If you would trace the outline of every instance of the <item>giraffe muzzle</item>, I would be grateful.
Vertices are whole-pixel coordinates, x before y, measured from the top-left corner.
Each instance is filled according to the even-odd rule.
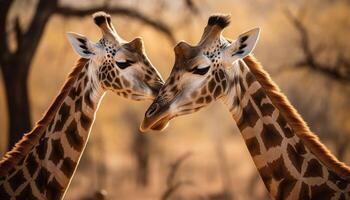
[[[153,103],[149,108],[146,113],[146,117],[151,117],[159,108],[160,107],[158,103]]]
[[[145,114],[144,120],[142,122],[140,129],[142,132],[146,132],[150,130],[159,131],[164,130],[167,126],[171,118],[169,113],[168,110],[168,106],[161,106],[158,102],[154,102],[148,109]]]

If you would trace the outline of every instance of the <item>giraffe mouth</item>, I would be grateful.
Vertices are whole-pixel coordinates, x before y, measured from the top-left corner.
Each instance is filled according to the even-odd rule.
[[[158,103],[156,103],[151,105],[147,111],[146,111],[144,119],[141,124],[140,129],[141,132],[146,132],[151,130],[154,131],[163,131],[169,125],[169,121],[176,117],[183,115],[184,115],[195,112],[199,110],[204,107],[206,106],[204,105],[200,105],[194,108],[187,108],[187,110],[184,106],[179,112],[175,113],[170,112],[169,110],[169,106],[165,106],[161,109]]]
[[[165,117],[163,118],[162,118],[154,123],[150,128],[152,130],[157,131],[161,131],[165,129],[169,124],[170,118],[166,117]]]
[[[146,132],[151,130],[154,131],[161,131],[165,129],[168,125],[171,118],[169,115],[167,115],[160,117],[161,118],[146,120],[148,119],[144,119],[140,127],[141,132]]]
[[[145,115],[144,119],[141,124],[140,129],[142,132],[146,132],[150,130],[157,131],[161,131],[165,129],[169,123],[169,122],[172,118],[167,106],[161,108],[159,104],[157,103],[153,103],[146,112]]]

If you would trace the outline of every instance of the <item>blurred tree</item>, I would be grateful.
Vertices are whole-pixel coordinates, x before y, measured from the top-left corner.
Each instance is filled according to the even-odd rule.
[[[222,190],[218,191],[214,193],[208,194],[208,199],[211,200],[218,200],[216,199],[225,200],[229,200],[236,199],[234,193],[232,185],[231,176],[231,172],[232,168],[230,168],[229,159],[228,161],[227,155],[225,151],[223,142],[225,139],[223,138],[223,134],[219,134],[224,131],[221,130],[219,131],[217,127],[215,127],[216,131],[214,131],[214,127],[212,127],[213,131],[211,132],[215,133],[212,135],[216,156],[216,158],[218,162],[219,171],[221,176],[222,184]]]
[[[295,67],[299,68],[303,67],[318,72],[331,80],[343,84],[346,88],[350,82],[350,59],[346,53],[341,48],[335,49],[325,47],[328,46],[324,44],[316,38],[309,36],[311,35],[307,25],[304,21],[308,9],[305,5],[298,9],[297,14],[293,14],[287,6],[285,7],[284,12],[287,18],[291,23],[299,35],[300,40],[298,44],[303,56],[300,62],[296,62]],[[319,135],[323,138],[332,140],[336,142],[335,152],[339,160],[345,160],[346,150],[349,147],[350,135],[342,133],[340,134],[328,134],[336,131],[335,128],[331,128],[331,124],[332,122],[327,114],[321,116],[315,113],[316,116],[309,116],[314,113],[306,113],[305,116],[308,119],[317,119],[317,121],[324,121],[328,126],[323,127],[324,132],[329,133],[326,135]],[[321,52],[334,53],[334,59],[327,59],[329,60],[333,60],[333,62],[321,62],[319,59]],[[333,101],[330,93],[328,99],[324,104],[324,110],[330,112],[331,108],[330,101]],[[332,88],[332,83],[328,83],[328,87]],[[315,42],[315,46],[311,44]],[[306,107],[310,106],[303,106]]]
[[[150,141],[149,137],[144,134],[140,133],[139,127],[140,121],[137,116],[137,112],[135,110],[127,109],[126,112],[127,121],[130,123],[130,129],[132,132],[132,138],[133,138],[131,150],[135,157],[137,167],[136,174],[136,183],[139,185],[144,187],[148,185],[149,181],[149,169],[150,145]]]
[[[286,7],[285,12],[287,17],[297,31],[300,37],[300,41],[299,45],[301,50],[303,53],[303,59],[295,64],[296,67],[307,67],[313,70],[320,72],[325,75],[335,80],[340,81],[350,81],[350,61],[345,56],[343,51],[338,51],[336,57],[335,62],[331,64],[329,63],[322,63],[317,60],[317,56],[323,51],[327,51],[331,52],[335,49],[327,49],[323,48],[321,44],[314,50],[312,49],[311,44],[310,35],[306,26],[303,22],[303,19],[305,15],[306,9],[304,8],[300,9],[298,15],[293,15],[290,10]]]
[[[187,152],[180,156],[172,163],[171,163],[169,168],[170,168],[166,178],[166,188],[162,194],[160,198],[162,200],[167,200],[171,199],[171,196],[175,194],[179,189],[179,188],[184,186],[187,185],[193,185],[194,183],[190,180],[178,180],[176,177],[178,174],[179,169],[183,164],[192,154],[191,152]]]
[[[8,148],[10,148],[21,138],[23,134],[31,129],[31,120],[30,107],[28,93],[28,80],[30,68],[32,61],[45,28],[50,18],[55,14],[70,17],[81,17],[92,14],[97,11],[102,10],[112,14],[127,16],[140,21],[152,27],[166,36],[170,41],[174,43],[175,39],[170,28],[162,22],[153,19],[132,8],[120,7],[115,5],[110,6],[108,0],[102,5],[89,8],[77,8],[59,4],[58,0],[38,0],[35,12],[28,26],[28,30],[23,30],[20,24],[19,16],[15,17],[14,22],[9,19],[10,10],[16,1],[12,0],[2,0],[0,3],[0,38],[2,42],[0,44],[0,64],[4,82],[8,111],[9,131]],[[17,47],[13,52],[9,47],[9,34],[7,30],[10,24],[14,24],[14,31]]]

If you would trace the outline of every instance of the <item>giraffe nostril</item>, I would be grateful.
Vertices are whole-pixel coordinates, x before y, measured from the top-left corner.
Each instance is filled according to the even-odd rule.
[[[155,104],[152,104],[150,108],[148,110],[146,114],[146,117],[150,117],[157,111],[159,107],[158,103],[153,103]]]

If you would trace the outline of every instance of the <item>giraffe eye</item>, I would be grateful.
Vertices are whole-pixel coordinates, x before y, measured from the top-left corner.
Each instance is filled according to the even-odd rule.
[[[190,71],[194,74],[203,75],[205,75],[208,71],[210,66],[209,65],[201,66],[200,65],[195,67]]]
[[[130,60],[126,60],[124,61],[116,61],[116,65],[121,69],[124,69],[130,66],[134,63],[136,62]]]

